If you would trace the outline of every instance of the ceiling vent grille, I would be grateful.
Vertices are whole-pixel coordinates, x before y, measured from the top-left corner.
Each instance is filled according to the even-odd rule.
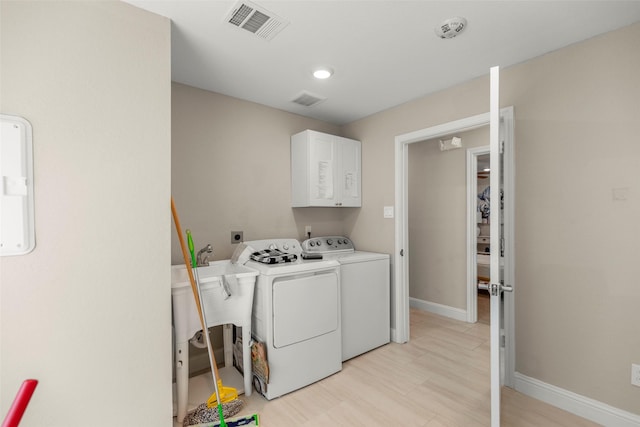
[[[327,99],[326,98],[318,95],[316,95],[306,91],[303,91],[294,98],[292,102],[306,107],[310,107],[319,103]]]
[[[246,1],[241,1],[234,6],[230,13],[226,16],[226,21],[236,27],[250,32],[263,39],[270,40],[289,24],[289,22],[253,3]]]

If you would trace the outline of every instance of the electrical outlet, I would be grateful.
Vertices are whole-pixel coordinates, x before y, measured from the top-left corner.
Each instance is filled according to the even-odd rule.
[[[631,383],[632,385],[640,387],[640,364],[632,364],[631,375]]]
[[[243,242],[243,231],[231,231],[231,243],[234,244]]]
[[[310,236],[312,229],[313,228],[309,225],[305,226],[305,234],[306,236]]]

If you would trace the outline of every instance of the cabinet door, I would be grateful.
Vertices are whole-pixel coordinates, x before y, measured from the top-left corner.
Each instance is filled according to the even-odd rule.
[[[337,150],[339,151],[338,160],[338,167],[336,179],[337,181],[335,187],[338,193],[336,202],[341,206],[352,207],[361,207],[361,173],[360,169],[361,161],[361,145],[360,141],[340,137],[336,137]]]
[[[316,132],[310,132],[309,147],[309,206],[336,206],[335,179],[337,156],[334,136]]]
[[[291,136],[291,177],[292,207],[316,206],[321,207],[345,206],[350,207],[361,207],[361,177],[360,173],[361,155],[361,146],[360,141],[353,140],[319,132],[308,130]]]

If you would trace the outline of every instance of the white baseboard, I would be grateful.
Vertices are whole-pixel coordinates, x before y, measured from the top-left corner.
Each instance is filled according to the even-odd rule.
[[[604,403],[569,391],[524,375],[516,371],[515,376],[515,389],[520,392],[582,417],[589,420],[608,427],[636,427],[640,426],[640,415],[634,414],[611,406]]]
[[[454,319],[466,322],[467,320],[467,311],[462,309],[457,308],[436,303],[422,300],[415,298],[410,297],[410,307],[419,309],[425,311],[440,315]]]

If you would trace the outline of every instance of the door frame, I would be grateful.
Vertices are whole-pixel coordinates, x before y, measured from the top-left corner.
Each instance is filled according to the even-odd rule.
[[[490,112],[480,114],[395,136],[395,232],[394,305],[394,327],[392,331],[392,340],[399,343],[408,342],[410,335],[409,317],[408,206],[408,148],[410,144],[449,135],[452,133],[468,131],[489,125]],[[515,253],[514,216],[515,200],[514,112],[513,105],[500,110],[501,123],[504,127],[504,181],[505,203],[504,209],[505,221],[505,257],[504,276],[505,282],[514,286],[514,292],[504,294],[504,309],[505,361],[504,384],[513,388],[514,381],[515,363],[514,297],[515,293]],[[467,322],[469,318],[469,298],[467,298]]]
[[[466,251],[467,255],[467,298],[466,321],[470,323],[477,323],[477,298],[478,294],[476,285],[477,281],[477,215],[477,162],[479,156],[489,154],[491,149],[486,144],[485,146],[470,148],[466,150],[466,171],[467,175],[466,179],[467,201],[467,224],[466,243],[467,247]]]

